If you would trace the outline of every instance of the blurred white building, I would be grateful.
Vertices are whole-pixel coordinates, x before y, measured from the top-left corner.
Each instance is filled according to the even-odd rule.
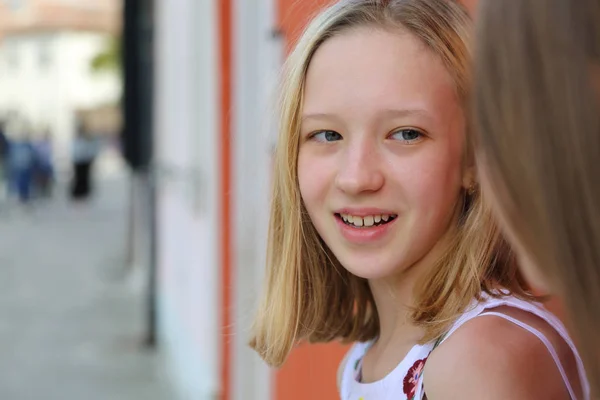
[[[52,135],[55,148],[55,158],[59,168],[68,166],[70,159],[70,146],[75,128],[75,114],[77,110],[94,108],[118,102],[121,94],[121,82],[117,72],[94,72],[91,67],[91,60],[106,48],[109,40],[120,31],[121,8],[120,0],[5,0],[0,2],[0,89],[0,118],[19,119],[18,128],[8,132],[9,135],[21,135],[25,129],[34,135],[47,131]]]

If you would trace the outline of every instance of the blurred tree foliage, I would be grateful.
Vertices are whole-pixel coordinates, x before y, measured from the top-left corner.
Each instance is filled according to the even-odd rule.
[[[121,75],[121,37],[112,37],[106,41],[105,48],[92,58],[90,68],[91,66],[92,71],[99,73],[106,72],[115,72]]]

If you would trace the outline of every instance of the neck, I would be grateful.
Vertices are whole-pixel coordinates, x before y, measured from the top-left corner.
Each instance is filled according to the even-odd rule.
[[[423,336],[424,332],[423,328],[416,326],[410,318],[412,311],[416,305],[414,291],[417,283],[423,275],[428,273],[430,269],[435,267],[437,262],[446,250],[454,233],[451,229],[424,257],[402,272],[393,276],[369,281],[370,286],[378,313],[380,326],[380,332],[377,341],[378,347],[385,348],[389,345],[398,344],[410,345],[419,341]]]
[[[379,346],[385,347],[392,342],[417,342],[423,334],[422,329],[418,327],[411,321],[410,314],[415,304],[413,295],[414,287],[420,275],[418,269],[411,269],[397,277],[374,280],[369,282],[379,317],[380,331],[377,341]]]

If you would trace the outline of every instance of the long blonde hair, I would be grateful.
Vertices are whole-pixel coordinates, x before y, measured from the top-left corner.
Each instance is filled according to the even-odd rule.
[[[534,264],[561,298],[574,326],[591,381],[599,393],[600,377],[600,353],[597,342],[600,329],[600,163],[600,1],[596,0],[532,0],[507,3],[498,0],[482,1],[476,60],[476,86],[474,94],[474,110],[480,157],[501,212],[515,236]]]
[[[306,75],[312,56],[323,42],[350,29],[366,26],[395,31],[399,29],[410,32],[440,58],[454,79],[458,96],[464,104],[468,96],[470,55],[467,46],[470,24],[467,13],[456,2],[443,0],[344,0],[336,3],[317,16],[307,28],[285,65],[281,89],[279,138],[276,150],[269,234],[266,285],[255,322],[251,345],[270,365],[278,366],[282,364],[295,344],[301,341],[326,342],[338,339],[346,341],[365,341],[375,338],[379,332],[379,319],[367,280],[352,275],[344,269],[316,231],[303,204],[299,188],[297,166],[299,146],[300,119]],[[493,288],[500,286],[520,295],[525,293],[510,253],[501,238],[488,210],[477,193],[465,196],[463,210],[454,242],[430,275],[424,278],[415,292],[415,308],[411,318],[426,331],[422,341],[427,342],[441,336],[459,313],[483,291],[492,292]]]

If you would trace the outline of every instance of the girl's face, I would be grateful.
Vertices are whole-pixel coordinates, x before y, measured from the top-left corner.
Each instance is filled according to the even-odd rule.
[[[465,123],[452,78],[439,59],[416,38],[408,33],[363,28],[349,31],[327,40],[316,52],[308,69],[303,103],[298,170],[300,191],[306,208],[317,231],[344,267],[357,276],[369,279],[383,278],[402,272],[422,259],[442,242],[456,218],[461,188],[469,186],[471,173],[462,167]]]

